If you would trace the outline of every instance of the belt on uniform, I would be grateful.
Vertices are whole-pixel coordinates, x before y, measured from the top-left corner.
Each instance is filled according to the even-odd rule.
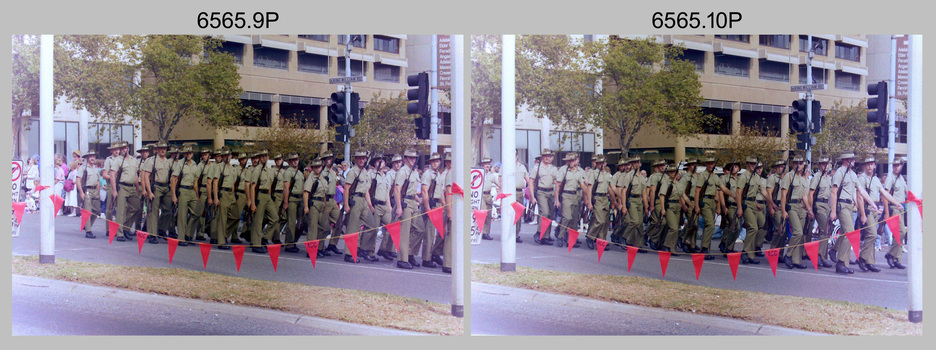
[[[192,190],[193,188],[192,186],[180,185],[179,188],[183,189]]]
[[[607,195],[607,193],[595,193],[594,196],[597,197],[606,197]]]
[[[260,189],[259,192],[265,194],[269,194],[270,191],[267,189]]]
[[[551,192],[555,189],[553,188],[547,188],[537,187],[537,190],[547,192]]]
[[[135,184],[133,183],[129,183],[119,182],[120,185],[127,186],[135,186]]]
[[[436,207],[439,202],[440,202],[440,199],[430,199],[430,207]]]
[[[791,199],[789,203],[792,204],[800,203],[803,200],[799,199]]]
[[[385,201],[375,200],[377,199],[372,199],[373,204],[378,205],[385,205],[386,203]]]
[[[818,198],[817,197],[816,202],[823,203],[828,203],[829,201],[829,199],[827,198]]]
[[[728,206],[730,207],[732,206],[737,207],[737,203],[732,201],[728,201]]]
[[[290,197],[297,198],[302,198],[302,194],[298,194],[290,193]]]
[[[852,204],[853,202],[851,200],[847,199],[841,199],[837,202],[839,203]]]
[[[634,198],[640,198],[643,197],[639,194],[636,195],[632,194],[628,194],[627,198],[629,199]]]
[[[761,205],[765,204],[765,200],[756,200],[754,201],[758,204],[762,204]]]
[[[222,187],[221,190],[224,191],[230,192],[233,191],[233,188],[226,187]]]
[[[703,199],[714,199],[714,196],[712,195],[703,195]]]
[[[245,192],[246,191],[242,189],[238,189],[237,188],[236,193],[244,194]]]
[[[774,203],[779,205],[780,203],[781,205],[781,200],[774,200]]]
[[[575,191],[569,191],[563,190],[562,193],[567,194],[576,194],[579,192]]]
[[[402,197],[405,199],[416,200],[415,196],[411,195],[407,195]]]
[[[882,202],[874,202],[875,205],[880,208],[882,206]],[[871,206],[867,205],[866,204],[866,208]]]
[[[316,201],[323,201],[325,200],[324,197],[311,197],[311,200]]]
[[[154,182],[156,186],[163,187],[167,187],[168,185],[168,183],[162,182],[164,183],[158,182]]]
[[[357,193],[353,193],[350,195],[357,197],[364,197],[364,194],[360,192],[355,192]]]
[[[667,200],[666,203],[669,204],[677,204],[680,202],[677,200]]]

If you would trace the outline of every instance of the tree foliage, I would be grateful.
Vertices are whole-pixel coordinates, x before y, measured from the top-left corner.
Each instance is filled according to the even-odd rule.
[[[401,92],[395,96],[385,97],[380,94],[375,95],[365,107],[359,124],[353,127],[356,135],[350,140],[352,153],[361,150],[374,154],[382,155],[400,153],[407,149],[413,149],[424,152],[428,150],[428,145],[421,140],[417,139],[414,131],[415,127],[412,116],[407,113],[407,101],[405,93]]]
[[[866,122],[866,110],[864,101],[846,107],[841,100],[834,102],[833,106],[825,115],[825,122],[821,133],[814,134],[816,142],[812,149],[812,157],[828,156],[833,158],[844,152],[853,152],[858,156],[865,154],[875,154],[882,150],[875,147],[873,138],[874,134],[873,128],[879,124]]]
[[[256,149],[266,149],[272,155],[277,153],[281,154],[285,157],[290,153],[297,153],[302,164],[312,160],[318,156],[321,144],[333,139],[334,135],[334,129],[319,130],[302,128],[298,121],[280,118],[278,124],[267,128],[261,128],[257,135]]]
[[[483,138],[489,136],[490,130],[484,128],[486,122],[499,123],[501,112],[501,64],[502,58],[501,49],[502,45],[500,35],[472,35],[471,40],[471,129],[470,140],[474,157],[473,163],[477,163],[482,155]]]
[[[779,136],[779,132],[765,132],[761,130],[755,125],[752,126],[742,125],[738,135],[727,137],[720,137],[715,145],[716,151],[714,155],[718,161],[720,166],[729,161],[734,161],[741,162],[743,167],[747,157],[752,156],[756,157],[758,161],[764,164],[766,169],[770,168],[771,164],[782,158],[784,149],[790,149],[789,138],[786,146]]]
[[[12,140],[12,150],[14,159],[19,157],[21,152],[18,141],[29,127],[29,115],[37,115],[39,103],[39,40],[37,36],[16,35],[12,37],[12,115],[12,129],[14,136]]]

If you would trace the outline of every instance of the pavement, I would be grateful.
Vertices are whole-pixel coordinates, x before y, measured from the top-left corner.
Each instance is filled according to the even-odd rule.
[[[426,334],[356,324],[265,309],[138,292],[21,275],[12,275],[13,292],[12,297],[12,335],[384,335],[422,335]]]
[[[471,335],[755,335],[778,336],[828,335],[817,333],[728,318],[602,301],[566,295],[548,293],[483,283],[473,282],[471,293]]]

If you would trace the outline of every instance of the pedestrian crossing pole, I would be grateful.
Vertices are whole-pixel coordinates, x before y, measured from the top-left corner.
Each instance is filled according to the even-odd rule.
[[[517,167],[516,163],[515,122],[515,46],[516,40],[515,35],[504,35],[502,41],[502,81],[501,124],[502,128],[501,159],[502,166],[501,173],[501,192],[507,194],[513,194],[516,188],[515,183]],[[501,260],[500,271],[516,271],[516,244],[515,229],[513,225],[515,213],[510,204],[514,201],[522,201],[514,196],[509,196],[501,199]]]

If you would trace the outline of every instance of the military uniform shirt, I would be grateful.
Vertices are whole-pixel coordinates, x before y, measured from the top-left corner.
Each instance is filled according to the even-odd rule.
[[[320,175],[324,181],[320,186],[324,185],[326,196],[332,197],[336,194],[339,177],[337,173],[330,169],[323,169]]]
[[[756,195],[755,200],[760,201],[764,201],[765,199],[762,194],[760,190],[766,188],[766,178],[758,176],[758,180],[754,180],[759,183],[758,190]],[[749,192],[749,197],[750,195],[750,190]]]
[[[255,179],[254,183],[258,183],[257,189],[258,194],[260,190],[269,190],[273,180],[275,177],[275,171],[268,167],[258,167],[255,173]]]
[[[812,176],[809,186],[810,190],[814,190],[818,193],[816,198],[823,199],[829,199],[832,178],[831,174],[826,174],[821,172],[817,172]]]
[[[495,175],[493,172],[485,170],[484,173],[482,192],[483,193],[488,194],[493,186]]]
[[[149,172],[155,172],[154,181],[161,183],[168,183],[170,175],[171,169],[171,160],[163,157],[163,158],[157,156],[148,158],[144,165],[143,170]]]
[[[290,182],[290,194],[296,194],[301,195],[303,191],[304,186],[304,182],[303,175],[298,169],[293,167],[289,167],[284,173],[283,179],[281,181],[286,181]]]
[[[238,165],[228,165],[222,168],[223,181],[218,184],[219,190],[232,189],[234,184],[241,169]]]
[[[369,190],[371,181],[371,177],[369,172],[365,171],[360,168],[356,166],[352,166],[349,171],[347,175],[346,184],[353,187],[356,180],[357,181],[356,188],[353,189],[354,193],[359,193],[363,195],[365,193]]]
[[[179,178],[178,185],[185,186],[193,186],[198,173],[199,166],[193,161],[190,161],[186,163],[180,161],[173,175]]]
[[[738,187],[732,190],[740,189],[741,195],[745,195],[744,191],[744,187],[747,186],[746,198],[742,198],[742,201],[752,199],[756,199],[756,194],[760,192],[760,187],[762,182],[760,177],[752,172],[746,171],[742,174],[738,175],[736,184]]]
[[[409,182],[407,187],[405,193],[401,193],[402,196],[414,196],[418,194],[419,176],[417,172],[412,170],[405,164],[396,175],[394,184],[400,186],[402,192],[403,188],[404,182],[408,180]]]
[[[859,175],[859,185],[863,187],[868,193],[872,200],[876,203],[880,202],[880,189],[883,187],[878,177],[876,176],[869,176],[863,171],[860,177]]]
[[[537,173],[539,177],[538,183],[534,183],[537,187],[547,189],[553,189],[558,175],[558,168],[551,164],[544,164],[540,163],[534,167],[533,171],[528,175],[536,180]]]
[[[274,190],[277,193],[282,193],[285,186],[285,181],[289,181],[288,172],[288,166],[285,170],[282,166],[276,172],[276,177],[277,181]]]
[[[906,201],[907,193],[907,184],[903,176],[904,175],[899,175],[889,174],[883,186],[887,190],[891,193],[894,198],[899,203]]]
[[[697,177],[696,174],[687,171],[683,171],[681,176],[677,183],[677,189],[681,189],[679,193],[685,193],[687,188],[690,188],[689,192],[687,195],[689,199],[694,199],[695,194],[694,191],[694,187],[690,187],[694,184],[694,179]]]
[[[664,177],[664,173],[658,172],[650,176],[647,180],[647,189],[655,185],[657,194],[651,193],[650,192],[650,196],[652,200],[657,200],[659,193],[663,193],[661,189],[662,182]]]
[[[722,184],[731,191],[734,192],[738,187],[737,176],[725,175],[722,181]],[[733,196],[725,196],[727,202],[730,204],[737,204]]]
[[[580,187],[579,181],[584,177],[585,172],[581,167],[577,167],[573,170],[569,170],[567,166],[562,166],[558,171],[560,178],[557,178],[557,181],[561,183],[564,180],[565,180],[564,188],[560,189],[563,191],[578,191]],[[566,177],[563,179],[562,176]]]
[[[139,160],[131,157],[127,157],[127,159],[123,162],[121,175],[119,179],[118,179],[120,183],[129,184],[134,184],[137,180],[138,174]],[[115,161],[118,167],[120,167],[119,161]],[[119,168],[115,171],[120,171]]]
[[[701,175],[697,177],[695,186],[700,188],[704,186],[707,181],[708,184],[705,189],[705,192],[701,194],[704,196],[714,196],[717,190],[722,184],[719,176],[710,173],[706,170]]]
[[[377,184],[375,190],[374,199],[385,202],[389,202],[390,198],[390,192],[392,189],[394,177],[390,174],[392,170],[384,174],[378,174],[375,180]]]
[[[612,178],[609,172],[602,171],[597,174],[596,180],[597,184],[595,188],[595,193],[603,194],[607,194],[610,187],[611,178]]]
[[[421,180],[422,185],[426,190],[430,197],[431,198],[436,198],[433,195],[436,191],[440,185],[436,185],[435,188],[432,188],[432,191],[429,190],[431,186],[436,180],[438,174],[435,170],[429,169],[428,171],[424,171]]]
[[[773,196],[772,200],[779,200],[780,192],[779,188],[779,184],[781,177],[775,173],[771,172],[766,181],[765,188],[769,189],[768,193]],[[776,194],[773,194],[775,190]]]
[[[86,184],[85,188],[94,188],[98,185],[99,177],[98,170],[94,168],[88,168],[88,164],[82,164],[77,170],[77,177],[81,177],[83,182]],[[76,181],[76,184],[81,184]],[[86,170],[87,174],[84,174]]]
[[[526,185],[526,179],[529,175],[527,169],[524,164],[518,162],[516,165],[517,169],[516,170],[516,181],[515,185],[517,190],[522,190]]]
[[[643,176],[638,173],[630,177],[630,184],[631,190],[629,194],[628,193],[628,198],[635,196],[641,196],[645,188],[646,188],[647,178]]]
[[[848,170],[843,166],[835,171],[832,181],[832,185],[836,185],[840,188],[839,200],[846,199],[852,201],[856,201],[856,188],[858,180],[855,172]]]
[[[445,180],[450,172],[451,171],[447,169],[437,175],[435,179],[436,183],[436,187],[434,189],[434,193],[430,193],[430,197],[436,199],[442,199],[444,195]]]
[[[802,199],[807,193],[808,185],[808,181],[805,177],[795,174],[791,171],[786,174],[783,178],[780,184],[781,190],[786,189],[784,190],[790,191],[791,184],[793,186],[792,193],[793,194],[789,194],[791,200]]]
[[[103,171],[109,171],[112,167],[113,159],[115,159],[116,158],[112,156],[108,156],[105,160],[101,169]]]
[[[239,184],[238,182],[237,190],[246,191],[246,183],[249,182],[249,177],[252,173],[254,168],[253,166],[246,166],[238,171],[237,179],[239,179]]]
[[[685,191],[685,187],[688,182],[684,179],[685,175],[675,182],[668,176],[664,176],[664,179],[661,185],[660,194],[665,196],[668,191],[670,191],[670,187],[673,187],[669,197],[664,199],[667,201],[678,201],[684,192]]]
[[[326,182],[322,176],[324,173],[324,171],[317,175],[313,172],[310,173],[308,177],[304,180],[303,191],[309,192],[309,198],[316,197],[324,197],[326,194]],[[316,192],[312,192],[312,188],[317,181],[318,185],[315,191]]]

